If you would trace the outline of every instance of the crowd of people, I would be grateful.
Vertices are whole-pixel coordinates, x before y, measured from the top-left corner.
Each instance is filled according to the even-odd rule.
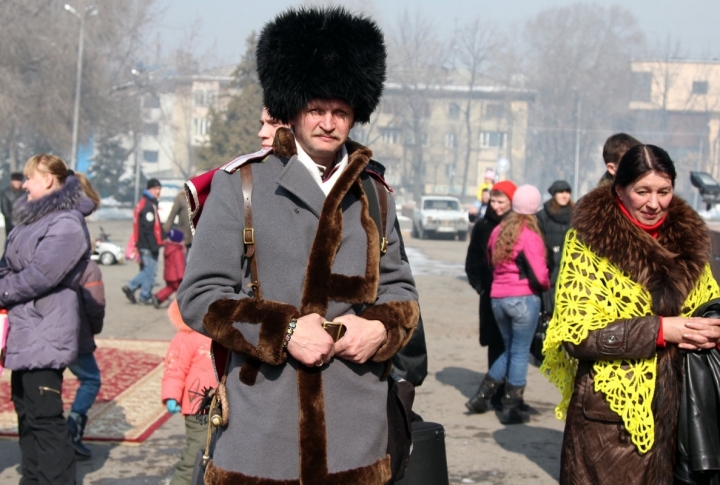
[[[137,251],[140,272],[121,289],[131,303],[160,307],[169,301],[168,318],[177,329],[166,356],[161,398],[168,411],[185,417],[186,446],[170,483],[186,484],[200,468],[206,483],[385,485],[401,478],[409,451],[411,401],[400,399],[392,360],[422,328],[418,297],[397,221],[394,199],[370,150],[347,137],[355,123],[366,123],[378,105],[385,77],[385,47],[381,31],[373,21],[338,8],[290,9],[266,25],[257,41],[257,68],[265,105],[261,114],[260,151],[232,161],[203,178],[202,201],[178,196],[166,222],[159,221],[157,202],[163,186],[152,178],[133,212],[132,249]],[[707,427],[707,417],[686,410],[688,398],[697,402],[720,393],[717,374],[713,390],[688,389],[686,374],[718,372],[706,360],[690,370],[687,355],[718,353],[720,319],[705,310],[713,304],[720,308],[720,290],[710,270],[711,245],[708,228],[695,210],[674,194],[676,167],[666,151],[622,133],[610,136],[602,150],[606,171],[597,187],[574,203],[570,183],[558,179],[550,185],[546,202],[538,187],[500,179],[489,169],[478,189],[474,225],[465,264],[469,283],[479,296],[479,341],[487,350],[488,368],[476,392],[465,405],[470,414],[494,411],[505,426],[529,422],[531,407],[524,401],[530,348],[543,318],[548,318],[541,370],[561,391],[556,414],[566,420],[561,453],[560,484],[629,484],[718,483],[716,462],[697,458],[696,437],[677,439],[690,428]],[[32,156],[0,197],[8,235],[0,265],[0,307],[8,309],[10,327],[4,365],[11,370],[12,400],[17,414],[23,483],[75,484],[76,459],[92,456],[83,442],[89,411],[102,385],[94,338],[103,328],[105,297],[101,270],[90,258],[92,246],[85,218],[98,208],[100,198],[85,175],[71,171],[56,155]],[[67,418],[63,412],[62,389],[65,368],[77,376],[80,386]],[[163,247],[165,287],[153,294],[158,262]],[[219,416],[201,418],[209,396],[221,403]],[[720,434],[711,430],[703,446],[714,446]],[[213,448],[208,450],[208,430],[214,431]],[[284,84],[289,78],[301,80],[291,89]]]

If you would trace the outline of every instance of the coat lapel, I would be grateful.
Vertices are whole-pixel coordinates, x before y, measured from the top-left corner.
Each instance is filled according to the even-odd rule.
[[[319,218],[326,198],[324,193],[310,174],[305,166],[298,160],[296,154],[289,160],[277,179],[277,183],[304,204]]]

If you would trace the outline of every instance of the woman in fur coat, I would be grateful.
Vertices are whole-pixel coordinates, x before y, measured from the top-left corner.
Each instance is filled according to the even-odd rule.
[[[30,158],[24,168],[25,180],[23,186],[28,195],[19,199],[13,208],[13,218],[18,222],[8,237],[4,256],[0,264],[0,307],[8,309],[9,329],[5,366],[11,370],[12,399],[18,418],[19,443],[22,455],[21,468],[23,477],[21,483],[49,483],[61,485],[76,484],[74,448],[63,413],[62,393],[63,371],[78,358],[80,313],[78,289],[86,261],[90,259],[90,239],[84,219],[95,206],[85,195],[78,180],[67,168],[63,160],[51,155],[37,155]]]
[[[560,484],[673,484],[678,412],[680,401],[683,352],[714,347],[720,338],[720,320],[690,317],[698,306],[720,295],[709,265],[711,242],[706,224],[691,207],[673,193],[676,170],[666,151],[651,145],[637,145],[624,154],[612,186],[598,188],[578,201],[565,245],[557,288],[555,315],[549,326],[544,348],[545,360],[541,368],[559,388],[563,397],[555,413],[566,422],[561,458]]]

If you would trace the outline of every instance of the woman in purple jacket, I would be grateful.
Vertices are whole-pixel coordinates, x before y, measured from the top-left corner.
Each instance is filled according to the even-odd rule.
[[[493,268],[493,279],[490,293],[492,309],[505,345],[505,350],[488,371],[473,404],[475,409],[487,409],[494,390],[506,379],[505,393],[502,397],[502,409],[499,420],[504,424],[513,424],[525,422],[530,418],[521,408],[526,381],[530,345],[536,328],[540,307],[540,293],[550,287],[545,247],[535,215],[541,203],[541,195],[537,188],[530,185],[522,185],[516,190],[512,202],[513,211],[493,231],[488,242],[488,255]]]
[[[90,255],[90,240],[83,214],[91,212],[93,204],[84,194],[79,182],[60,158],[49,155],[37,155],[30,158],[24,168],[25,180],[23,187],[27,193],[14,205],[13,218],[18,222],[8,237],[4,255],[0,263],[0,306],[8,309],[10,328],[8,336],[5,366],[11,370],[12,399],[18,418],[19,443],[22,455],[22,483],[59,484],[76,484],[74,449],[63,414],[61,394],[63,369],[76,360],[78,352],[79,312],[78,290],[81,273]]]

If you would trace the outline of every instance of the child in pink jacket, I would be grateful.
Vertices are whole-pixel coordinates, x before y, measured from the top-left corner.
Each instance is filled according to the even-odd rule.
[[[197,451],[205,446],[207,427],[207,422],[198,420],[194,415],[203,397],[203,389],[218,387],[210,355],[211,339],[190,329],[182,320],[176,300],[168,308],[169,319],[178,328],[178,332],[172,340],[165,358],[165,369],[162,381],[161,397],[169,412],[173,414],[180,412],[185,416],[186,442],[180,461],[176,466],[170,485],[189,484],[191,479]]]

